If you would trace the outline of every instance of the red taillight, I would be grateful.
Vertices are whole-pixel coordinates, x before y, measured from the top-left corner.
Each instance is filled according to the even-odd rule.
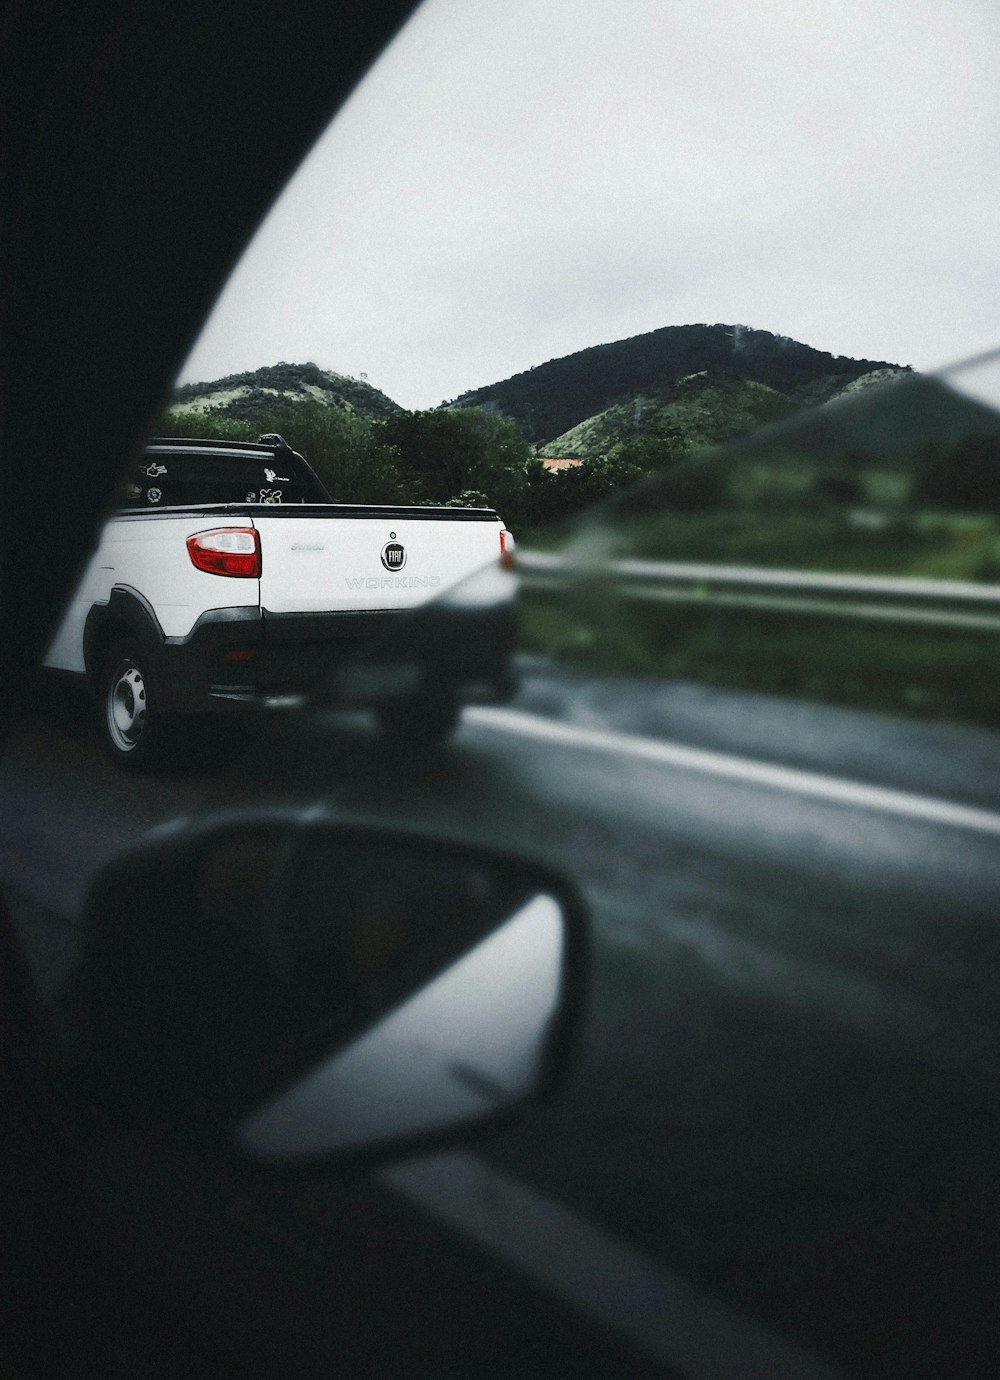
[[[207,573],[230,577],[259,578],[261,573],[261,552],[259,535],[254,528],[222,528],[195,534],[187,539],[187,546],[190,558],[195,567]]]
[[[501,528],[499,535],[500,543],[500,564],[502,569],[513,570],[515,563],[515,542],[511,532]]]

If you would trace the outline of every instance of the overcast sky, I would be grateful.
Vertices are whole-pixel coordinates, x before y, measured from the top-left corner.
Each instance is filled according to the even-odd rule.
[[[498,0],[428,0],[357,90],[281,196],[229,282],[181,374],[182,381],[210,379],[282,360],[315,364],[367,380],[409,408],[427,407],[575,350],[674,324],[740,322],[838,353],[931,368],[1000,343],[1000,6],[993,0]]]

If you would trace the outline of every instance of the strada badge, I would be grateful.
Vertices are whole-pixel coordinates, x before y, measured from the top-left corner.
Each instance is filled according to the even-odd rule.
[[[436,575],[431,576],[375,577],[346,577],[345,582],[350,590],[392,588],[437,588],[440,584],[440,576]]]

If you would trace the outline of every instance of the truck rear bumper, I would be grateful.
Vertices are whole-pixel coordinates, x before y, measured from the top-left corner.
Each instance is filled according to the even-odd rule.
[[[507,602],[482,608],[450,608],[432,603],[412,612],[348,612],[276,615],[257,609],[218,609],[203,613],[188,638],[164,640],[157,658],[161,701],[170,712],[241,711],[312,704],[370,708],[411,697],[449,694],[465,702],[494,702],[508,698],[515,688],[511,665],[514,642],[514,604]]]

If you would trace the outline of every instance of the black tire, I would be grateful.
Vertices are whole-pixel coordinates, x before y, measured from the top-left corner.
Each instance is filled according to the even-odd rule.
[[[380,707],[376,713],[384,740],[394,749],[408,751],[422,751],[443,744],[456,729],[461,713],[461,705],[455,696],[443,694]]]
[[[148,768],[159,758],[165,726],[157,708],[155,686],[149,674],[148,659],[137,643],[129,640],[115,643],[104,660],[98,686],[98,726],[103,743],[114,761],[125,770],[141,771]]]

